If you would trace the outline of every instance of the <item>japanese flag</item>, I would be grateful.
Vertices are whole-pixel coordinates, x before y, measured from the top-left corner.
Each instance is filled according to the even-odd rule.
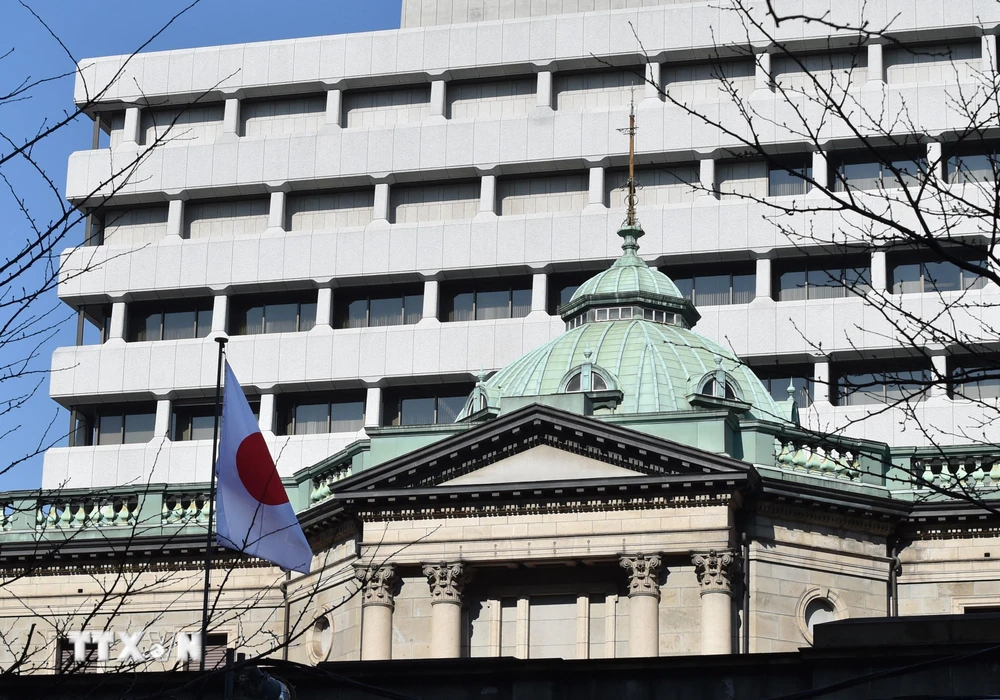
[[[269,561],[285,569],[309,573],[312,553],[297,519],[255,418],[243,392],[227,361],[225,367],[225,388],[217,470],[218,485],[216,502],[217,524],[217,540],[220,545]]]

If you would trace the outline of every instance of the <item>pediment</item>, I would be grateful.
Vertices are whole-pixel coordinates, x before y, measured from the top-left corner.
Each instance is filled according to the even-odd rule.
[[[439,486],[526,483],[631,477],[644,476],[641,472],[562,450],[549,445],[538,445],[444,482]]]

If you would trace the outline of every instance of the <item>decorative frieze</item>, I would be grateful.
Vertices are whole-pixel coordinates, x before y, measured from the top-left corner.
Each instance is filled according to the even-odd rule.
[[[391,608],[394,606],[394,598],[396,579],[396,573],[394,564],[385,564],[380,566],[358,567],[355,572],[356,578],[361,582],[363,606],[379,605]]]
[[[732,593],[733,583],[737,580],[740,571],[739,560],[732,552],[711,550],[707,553],[692,553],[692,559],[702,595],[709,593]]]
[[[640,553],[633,556],[624,555],[620,559],[620,566],[628,572],[629,580],[628,586],[629,596],[651,596],[660,597],[660,586],[661,558],[657,555],[645,555]]]
[[[440,603],[461,603],[463,591],[468,578],[468,573],[463,563],[458,563],[427,565],[423,565],[423,573],[427,577],[433,604]]]

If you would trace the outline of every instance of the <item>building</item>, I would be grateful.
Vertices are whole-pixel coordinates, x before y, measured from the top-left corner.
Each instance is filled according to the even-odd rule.
[[[67,649],[61,639],[104,594],[109,570],[128,569],[124,608],[98,610],[90,620],[190,629],[198,618],[218,332],[229,333],[229,361],[255,400],[260,422],[317,554],[315,576],[287,583],[270,567],[233,561],[214,624],[215,644],[254,653],[291,634],[290,657],[306,661],[473,656],[594,658],[793,650],[811,642],[813,625],[834,618],[975,611],[1000,604],[994,513],[980,502],[995,495],[1000,473],[996,447],[978,440],[983,404],[936,391],[912,409],[940,434],[900,429],[909,408],[885,406],[893,389],[877,373],[909,361],[911,349],[886,336],[858,284],[931,304],[917,265],[881,248],[824,259],[780,238],[761,203],[724,192],[797,198],[759,162],[727,158],[728,147],[637,77],[637,71],[698,103],[718,102],[716,46],[746,41],[721,8],[692,2],[578,12],[582,3],[512,4],[405,2],[401,30],[83,61],[76,100],[114,79],[95,107],[95,148],[71,155],[66,196],[77,204],[113,190],[109,203],[93,211],[88,243],[67,253],[59,294],[102,341],[55,351],[51,396],[72,410],[73,444],[46,454],[42,493],[4,495],[0,557],[17,599],[0,605],[0,624],[20,640],[43,617],[53,635],[31,642],[39,668],[54,668]],[[911,71],[897,49],[871,43],[855,89],[915,93],[928,108],[920,126],[930,134],[950,128],[945,89],[995,68],[994,6],[964,17],[931,0],[935,19],[904,14],[899,35],[916,45],[944,46],[967,72]],[[773,103],[772,74],[794,67],[746,55],[723,62],[734,87],[756,104]],[[640,226],[621,226],[629,138],[621,132],[634,94],[639,128]],[[824,172],[847,159],[850,143],[815,153],[778,132],[773,145]],[[830,51],[823,28],[801,24],[793,41],[803,52]],[[930,363],[946,372],[961,366],[962,356],[935,346]],[[987,302],[998,295],[994,285],[959,278],[959,287]],[[871,390],[838,393],[839,378],[872,376]],[[810,295],[813,275],[834,269],[841,283]],[[949,501],[934,489],[956,482],[976,498]],[[630,28],[640,27],[644,56]]]

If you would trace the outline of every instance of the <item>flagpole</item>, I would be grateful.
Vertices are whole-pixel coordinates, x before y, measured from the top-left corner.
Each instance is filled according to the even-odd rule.
[[[205,570],[200,646],[200,655],[199,670],[204,672],[209,616],[210,579],[213,544],[213,523],[216,506],[216,469],[220,422],[220,407],[225,346],[229,338],[223,334],[215,338],[218,345],[217,381],[215,398],[213,440],[211,466],[209,500],[209,514],[206,537]]]

